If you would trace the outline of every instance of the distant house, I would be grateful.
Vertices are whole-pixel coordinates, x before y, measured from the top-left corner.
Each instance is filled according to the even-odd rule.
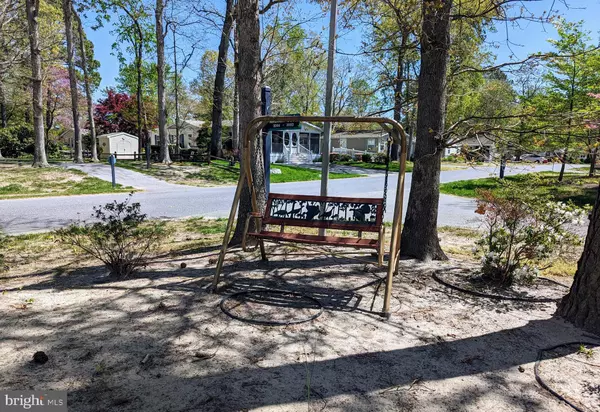
[[[67,129],[66,129],[58,136],[57,141],[67,146],[71,149],[74,149],[74,129],[70,128],[69,128]],[[82,129],[84,128],[80,129],[80,133],[82,137],[89,134],[91,132],[87,129]]]
[[[175,124],[169,125],[167,128],[169,143],[173,145],[178,144],[181,149],[192,149],[197,147],[196,140],[201,129],[210,128],[212,123],[199,120],[185,120],[180,122],[179,129],[179,136],[177,136],[177,129]],[[222,120],[223,135],[222,138],[225,139],[229,134],[229,130],[232,126],[232,120]],[[151,134],[153,144],[160,144],[158,129],[154,129]]]
[[[319,127],[307,122],[297,122],[293,123],[274,123],[268,134],[271,139],[271,163],[309,163],[320,156],[320,150],[322,134],[322,129]]]
[[[340,131],[332,134],[331,141],[332,153],[362,153],[366,152],[377,153],[385,151],[388,137],[388,133],[382,130],[370,130],[366,131]]]
[[[464,149],[466,149],[467,154],[471,157],[477,160],[488,161],[492,161],[497,155],[496,143],[494,139],[484,135],[469,138],[450,147],[445,148],[444,156],[448,156],[459,153]]]
[[[107,158],[112,154],[116,153],[119,159],[134,159],[134,152],[137,152],[138,148],[138,138],[130,134],[123,132],[116,132],[98,136],[99,149],[102,157]]]

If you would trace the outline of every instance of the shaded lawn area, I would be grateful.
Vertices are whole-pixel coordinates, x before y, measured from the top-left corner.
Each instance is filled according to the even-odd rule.
[[[588,177],[587,175],[575,173],[566,173],[563,182],[558,182],[558,172],[540,172],[527,174],[511,176],[507,176],[504,180],[530,190],[539,195],[550,195],[557,201],[570,201],[579,206],[590,205],[594,204],[600,178],[598,177]],[[440,193],[455,195],[465,197],[477,197],[477,190],[491,190],[492,192],[499,193],[503,190],[503,182],[497,177],[458,181],[440,184]]]
[[[225,161],[218,161],[212,161],[210,165],[193,163],[188,162],[176,163],[170,165],[154,164],[150,169],[146,169],[145,162],[127,161],[122,161],[116,166],[125,168],[153,176],[160,179],[173,183],[182,184],[193,186],[211,186],[235,184],[238,180],[239,176],[239,163],[232,167]],[[315,170],[286,165],[276,164],[271,164],[271,170],[276,169],[281,170],[281,174],[271,174],[271,183],[280,183],[319,180],[321,176],[320,172]],[[330,173],[330,178],[334,179],[360,177],[360,174],[338,173]]]
[[[38,168],[10,163],[0,163],[0,199],[10,199],[51,196],[94,194],[132,191],[132,188],[119,185],[113,189],[111,183],[88,175],[82,171],[71,169],[67,170],[60,167]]]

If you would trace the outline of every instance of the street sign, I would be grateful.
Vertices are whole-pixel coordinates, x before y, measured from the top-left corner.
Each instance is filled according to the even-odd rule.
[[[300,122],[280,122],[276,123],[269,123],[265,128],[265,130],[269,131],[276,130],[284,130],[297,129],[301,129]]]

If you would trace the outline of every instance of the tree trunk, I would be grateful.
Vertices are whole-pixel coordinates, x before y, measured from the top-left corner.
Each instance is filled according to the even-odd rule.
[[[34,132],[35,137],[33,167],[49,167],[46,155],[44,126],[42,84],[42,71],[41,52],[39,42],[39,28],[38,24],[39,10],[39,0],[26,0],[26,8],[28,24],[28,34],[29,38],[32,72],[32,92],[33,110]]]
[[[46,101],[45,124],[45,134],[49,136],[49,132],[53,125],[53,121],[54,117],[53,118],[52,98],[52,94],[50,88],[51,87],[47,87],[46,94]]]
[[[93,162],[99,162],[98,155],[95,123],[93,115],[93,106],[89,75],[87,57],[85,45],[86,39],[82,24],[80,17],[74,9],[73,14],[77,20],[80,49],[81,64],[84,76],[84,82],[86,97],[88,120],[91,143],[91,154]]]
[[[137,123],[138,145],[138,153],[139,159],[141,159],[141,155],[144,144],[144,137],[142,131],[142,93],[141,89],[142,77],[141,69],[142,63],[142,53],[143,53],[141,40],[138,40],[138,44],[136,46],[136,69],[137,73],[136,90],[136,101]]]
[[[181,153],[180,152],[179,135],[180,124],[179,109],[179,83],[178,74],[177,51],[176,43],[175,28],[173,31],[173,44],[174,56],[173,54],[174,62],[174,83],[175,105],[175,137],[176,135],[175,148],[177,154]]]
[[[166,32],[163,27],[163,23],[164,5],[163,0],[156,0],[155,16],[156,26],[155,24],[157,47],[157,68],[158,110],[159,135],[160,143],[160,158],[162,163],[170,164],[171,162],[169,151],[169,143],[167,137],[166,101],[165,100],[165,57],[164,53]]]
[[[0,127],[3,128],[7,127],[7,122],[6,103],[6,99],[4,87],[4,83],[2,78],[0,78]],[[0,158],[2,157],[0,153]]]
[[[233,23],[233,0],[226,0],[226,11],[218,52],[217,67],[214,86],[213,95],[211,143],[210,151],[212,156],[220,156],[221,149],[222,119],[222,113],[226,71],[227,67],[227,57],[231,31]]]
[[[589,177],[594,177],[595,175],[595,167],[596,165],[598,148],[594,148],[591,155],[590,164]]]
[[[590,218],[590,223],[583,252],[578,264],[578,268],[574,277],[574,281],[569,292],[561,301],[558,306],[557,313],[577,326],[596,334],[600,334],[600,188],[596,198],[596,203]]]
[[[424,260],[443,260],[447,259],[439,244],[437,225],[439,202],[439,186],[441,163],[443,152],[443,139],[445,115],[444,110],[446,98],[446,75],[450,43],[450,13],[452,6],[452,0],[443,1],[423,2],[423,16],[421,46],[421,64],[418,85],[418,108],[414,167],[412,175],[411,188],[405,223],[402,234],[402,255]]]
[[[240,33],[244,33],[239,40],[239,91],[240,131],[243,136],[248,125],[254,118],[260,115],[260,39],[259,16],[259,5],[258,0],[239,0],[237,13]],[[259,134],[252,142],[248,148],[243,146],[243,137],[240,142],[240,149],[242,153],[246,150],[250,150],[251,169],[258,203],[259,211],[263,211],[266,199],[264,169],[262,157],[262,141]],[[241,197],[237,223],[231,244],[239,244],[242,238],[244,225],[248,214],[252,211],[250,193],[249,188],[245,184]],[[244,167],[242,155],[241,166]]]
[[[74,136],[74,163],[83,163],[82,142],[81,134],[79,124],[79,119],[78,96],[77,80],[74,62],[74,48],[72,22],[72,9],[73,7],[72,0],[62,0],[62,4],[64,20],[67,51],[67,62],[69,77],[71,99]]]
[[[235,153],[239,148],[239,81],[238,83],[239,75],[239,68],[238,45],[238,25],[236,22],[233,30],[234,32],[234,82],[233,110],[232,137],[232,146]]]

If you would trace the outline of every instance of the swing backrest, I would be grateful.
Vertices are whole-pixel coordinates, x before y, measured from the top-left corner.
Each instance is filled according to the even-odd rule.
[[[379,232],[383,221],[383,198],[360,198],[304,195],[269,193],[263,224],[284,225],[354,231]]]

